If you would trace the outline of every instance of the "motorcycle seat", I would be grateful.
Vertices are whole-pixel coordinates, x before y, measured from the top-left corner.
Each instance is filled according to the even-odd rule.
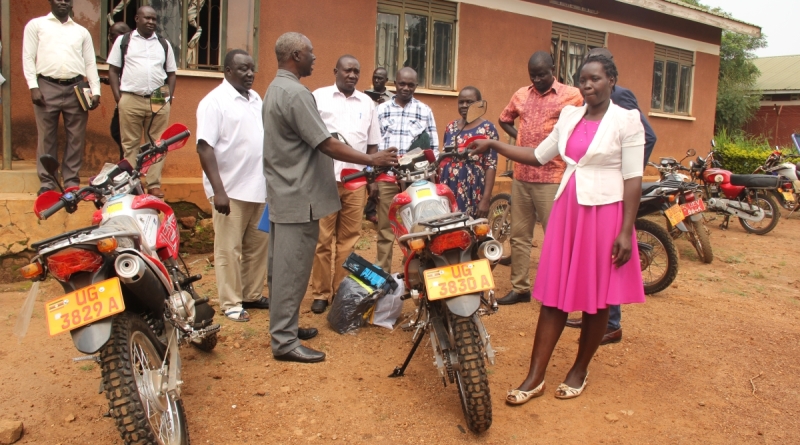
[[[642,188],[642,195],[645,195],[650,193],[657,188],[663,185],[661,182],[644,182],[641,184]]]
[[[742,186],[750,188],[755,188],[774,189],[779,187],[779,179],[777,176],[757,174],[734,174],[731,175],[730,184],[737,186]]]

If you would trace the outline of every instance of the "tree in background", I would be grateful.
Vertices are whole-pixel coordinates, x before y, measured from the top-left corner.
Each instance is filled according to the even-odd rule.
[[[720,68],[718,78],[718,86],[715,121],[715,128],[716,132],[723,130],[729,134],[735,134],[741,132],[744,125],[758,111],[761,94],[755,87],[760,72],[752,61],[756,57],[754,51],[767,46],[766,36],[754,37],[723,30],[720,51]],[[683,0],[684,2],[730,18],[732,16],[719,8],[711,8],[695,0]]]

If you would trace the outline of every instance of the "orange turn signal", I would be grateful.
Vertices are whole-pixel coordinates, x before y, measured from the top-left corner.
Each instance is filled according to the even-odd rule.
[[[43,273],[43,268],[41,264],[37,262],[34,262],[19,269],[21,275],[26,279],[31,279],[37,277]]]
[[[417,252],[423,250],[425,247],[425,243],[424,239],[416,238],[418,239],[413,239],[409,241],[409,246],[413,251]]]
[[[488,224],[477,224],[473,226],[473,228],[474,233],[478,236],[485,236],[489,233],[490,227]]]
[[[111,252],[117,249],[118,245],[118,241],[113,237],[107,238],[97,241],[97,246],[98,250],[102,253],[106,253]]]
[[[668,199],[670,203],[671,202],[674,202],[676,199],[676,195],[669,195]]]

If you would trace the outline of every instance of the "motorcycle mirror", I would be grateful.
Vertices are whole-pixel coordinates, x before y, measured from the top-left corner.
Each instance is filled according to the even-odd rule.
[[[480,118],[486,113],[487,109],[487,100],[481,100],[475,102],[470,105],[467,111],[466,123],[469,124],[475,121]]]
[[[687,156],[694,156],[696,153],[697,152],[693,149],[690,149],[686,151]]]
[[[714,139],[712,139],[711,141],[711,145],[714,149],[716,146],[716,144]]]
[[[59,166],[59,163],[57,159],[51,155],[45,154],[40,157],[39,161],[42,166],[49,175],[55,178],[57,174]]]
[[[150,100],[151,112],[156,115],[160,110],[164,108],[170,99],[169,89],[168,89],[167,85],[163,85],[163,86],[155,90],[151,93]]]

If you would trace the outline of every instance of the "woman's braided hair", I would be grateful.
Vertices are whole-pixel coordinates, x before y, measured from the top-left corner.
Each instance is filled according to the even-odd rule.
[[[615,86],[618,79],[618,73],[617,68],[613,60],[604,55],[600,54],[593,54],[586,58],[579,68],[578,72],[582,71],[584,66],[590,63],[596,62],[601,64],[607,77],[615,79]],[[611,91],[614,91],[613,87]]]

